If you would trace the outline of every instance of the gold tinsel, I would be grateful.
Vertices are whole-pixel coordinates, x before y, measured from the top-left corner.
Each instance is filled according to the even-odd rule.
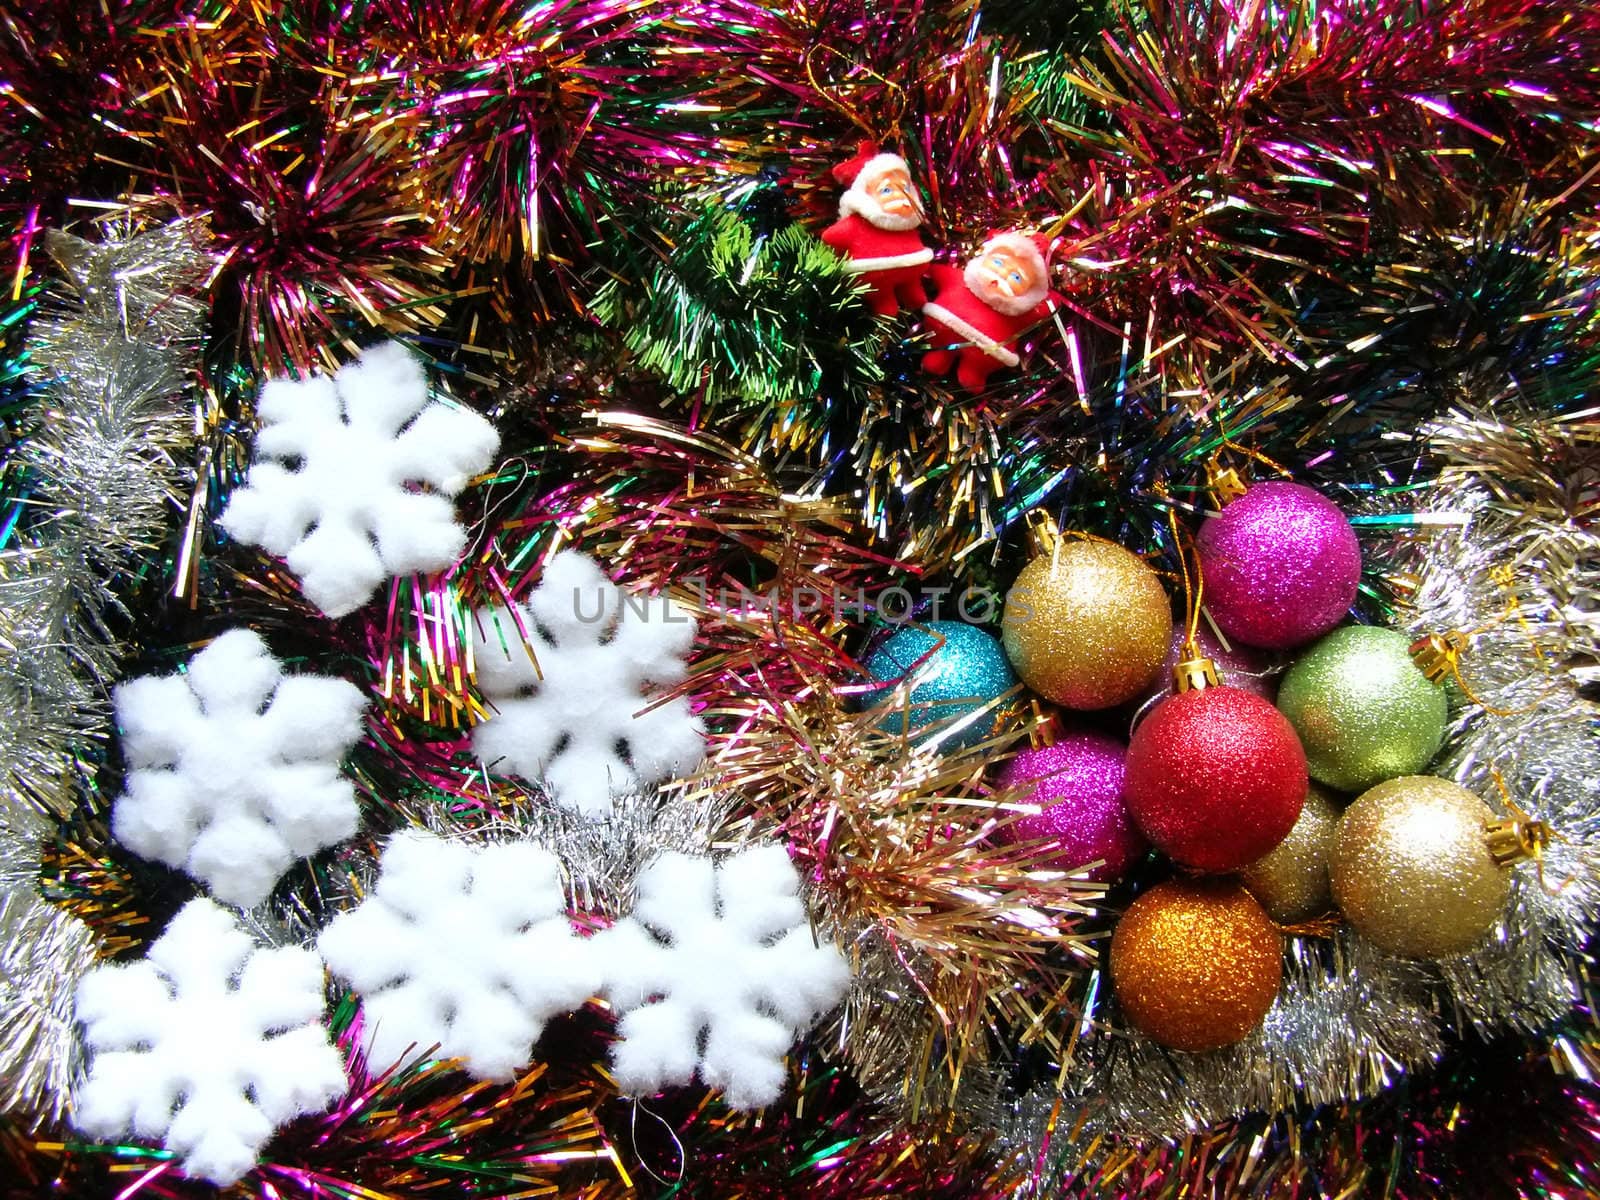
[[[752,697],[748,722],[719,748],[704,772],[705,787],[733,788],[744,811],[731,830],[776,827],[810,878],[812,910],[819,925],[853,956],[854,987],[832,1036],[869,1092],[916,1113],[978,1101],[993,1084],[990,1039],[1004,1027],[1017,1043],[1044,1042],[1056,1055],[1069,1054],[1093,948],[1102,884],[1048,867],[1049,847],[1034,843],[998,844],[993,833],[1011,814],[980,782],[986,765],[1044,717],[1021,720],[1008,733],[967,749],[928,749],[883,727],[903,696],[857,712],[820,679],[808,703]]]

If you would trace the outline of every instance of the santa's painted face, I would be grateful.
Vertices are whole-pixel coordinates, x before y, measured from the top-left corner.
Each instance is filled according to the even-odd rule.
[[[1031,263],[1020,258],[1004,247],[995,247],[973,259],[968,277],[975,275],[980,285],[980,295],[988,293],[1011,299],[1021,296],[1038,285],[1040,281]]]
[[[911,189],[911,182],[907,172],[898,168],[890,168],[880,173],[870,181],[866,190],[884,213],[896,217],[911,217],[918,213],[917,201]]]

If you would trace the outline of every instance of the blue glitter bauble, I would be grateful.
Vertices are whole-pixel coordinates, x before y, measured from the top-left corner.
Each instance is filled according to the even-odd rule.
[[[959,622],[939,621],[920,627],[908,627],[893,635],[871,654],[865,666],[872,679],[892,685],[910,677],[909,712],[902,710],[886,718],[881,728],[896,733],[904,732],[908,718],[912,732],[937,721],[941,730],[949,723],[984,706],[1016,684],[1015,677],[999,641],[976,627]],[[950,748],[971,747],[993,735],[1006,716],[998,708],[940,743]],[[888,687],[864,694],[862,704],[869,707],[887,696]]]

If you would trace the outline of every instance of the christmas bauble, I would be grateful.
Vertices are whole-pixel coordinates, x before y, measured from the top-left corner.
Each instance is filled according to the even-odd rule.
[[[1332,629],[1345,616],[1355,598],[1361,571],[1359,544],[1346,516],[1331,502],[1311,488],[1287,482],[1257,483],[1203,524],[1196,539],[1208,611],[1226,635],[1250,645],[1277,650],[1300,645]]]
[[[1067,540],[1025,565],[1006,597],[1001,631],[1005,649],[1022,680],[1042,697],[1072,709],[1096,709],[1116,705],[1137,696],[1153,681],[1167,652],[1172,630],[1171,604],[1159,579],[1141,558],[1120,547],[1097,541]]]
[[[985,706],[1015,684],[1015,677],[997,639],[966,623],[941,621],[918,627],[906,627],[890,637],[870,655],[865,665],[872,679],[894,686],[909,678],[908,710],[896,710],[887,716],[882,727],[893,732],[915,731],[938,721],[942,730],[951,721]],[[1004,723],[1007,714],[997,709],[941,743],[951,747],[971,747],[993,735]],[[890,691],[888,687],[867,692],[861,701],[865,707],[879,702]]]
[[[1334,899],[1352,926],[1367,940],[1394,954],[1417,958],[1437,958],[1466,951],[1484,936],[1504,910],[1510,887],[1509,872],[1495,863],[1488,848],[1484,826],[1496,816],[1480,798],[1450,781],[1430,776],[1406,776],[1381,783],[1357,797],[1340,820],[1329,870]]]
[[[1341,811],[1331,795],[1312,783],[1309,788],[1299,816],[1289,834],[1275,849],[1245,868],[1240,875],[1246,887],[1276,922],[1292,925],[1321,915],[1334,908],[1328,872]]]
[[[1013,802],[1040,805],[1038,815],[1027,815],[1004,827],[1000,835],[1008,840],[1032,842],[1047,838],[1052,845],[1048,865],[1068,871],[1097,860],[1105,860],[1089,877],[1102,880],[1116,879],[1147,850],[1147,844],[1129,816],[1123,797],[1126,748],[1108,736],[1086,730],[1061,733],[1051,746],[1023,750],[1006,764],[997,781],[998,788],[1011,792]]]
[[[1214,661],[1222,683],[1260,696],[1271,702],[1275,697],[1278,683],[1271,656],[1255,648],[1235,643],[1225,650],[1202,620],[1197,632],[1197,641],[1201,655]],[[1179,622],[1175,626],[1167,655],[1155,680],[1135,701],[1140,709],[1174,692],[1173,670],[1185,656],[1184,643],[1187,631]]]
[[[1282,978],[1281,936],[1263,909],[1242,886],[1232,880],[1173,880],[1153,887],[1133,902],[1116,926],[1111,944],[1110,971],[1116,993],[1129,1023],[1162,1044],[1180,1051],[1203,1052],[1234,1044],[1253,1032],[1273,1004]]]
[[[1300,736],[1312,778],[1340,791],[1359,792],[1383,780],[1418,773],[1432,760],[1443,740],[1449,710],[1443,686],[1429,681],[1410,658],[1408,638],[1393,630],[1367,626],[1351,626],[1328,633],[1295,662],[1281,680],[1277,704]]]
[[[1135,731],[1128,752],[1125,793],[1130,814],[1151,842],[1177,862],[1204,871],[1234,871],[1261,857],[1283,840],[1297,820],[1308,786],[1304,755],[1291,725],[1268,701],[1227,685],[1180,693],[1157,705]]]

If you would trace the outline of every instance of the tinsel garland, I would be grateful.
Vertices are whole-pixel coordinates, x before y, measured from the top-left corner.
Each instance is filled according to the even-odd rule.
[[[1600,22],[1582,6],[1503,0],[1108,6],[878,0],[778,3],[115,2],[65,14],[16,0],[0,20],[0,214],[15,222],[0,595],[0,1104],[24,1120],[59,1116],[78,1064],[68,995],[83,967],[157,933],[183,888],[117,848],[104,828],[108,687],[129,659],[165,669],[228,624],[248,624],[369,689],[377,716],[350,764],[369,820],[362,840],[302,865],[247,923],[262,940],[300,942],[361,893],[383,832],[414,823],[454,836],[514,831],[560,853],[585,921],[625,912],[638,868],[655,854],[781,836],[806,868],[815,923],[853,949],[856,983],[842,1012],[797,1058],[792,1096],[764,1117],[733,1116],[700,1090],[631,1105],[604,1078],[604,1015],[592,1009],[556,1029],[516,1085],[486,1090],[434,1066],[370,1078],[335,1113],[286,1130],[240,1195],[1129,1195],[1581,1195],[1599,1187],[1589,944],[1596,915],[1596,673],[1594,156]],[[939,756],[879,728],[896,701],[858,712],[859,659],[881,624],[869,607],[796,613],[751,597],[1007,582],[1026,552],[1018,526],[1042,514],[1177,565],[1169,513],[1191,523],[1210,507],[1203,474],[1214,461],[1314,482],[1357,516],[1369,567],[1359,612],[1413,633],[1464,637],[1444,773],[1549,822],[1558,834],[1485,949],[1432,967],[1387,960],[1346,931],[1290,939],[1284,993],[1257,1037],[1204,1060],[1176,1059],[1120,1025],[1096,952],[1127,896],[990,843],[1012,814],[982,772],[1041,725],[1035,712],[977,750]],[[334,364],[378,333],[410,337],[447,393],[495,415],[515,452],[462,498],[472,544],[451,570],[403,581],[349,622],[321,622],[277,563],[217,539],[209,523],[236,483],[258,378]],[[463,751],[485,704],[459,653],[472,606],[525,595],[560,546],[593,552],[619,581],[674,594],[702,623],[686,694],[711,729],[706,772],[593,825],[559,812],[536,787],[486,775]],[[1053,237],[1066,306],[1033,334],[1030,364],[975,399],[922,376],[910,330],[877,327],[811,238],[835,200],[823,173],[858,135],[893,140],[914,165],[936,240],[959,254],[1010,222]],[[50,1127],[0,1130],[0,1194],[205,1194],[147,1146],[89,1147]],[[44,228],[116,200],[177,224],[93,246]],[[60,257],[82,307],[35,306],[38,244]],[[202,211],[215,229],[216,264],[188,241]],[[197,337],[207,301],[215,314],[200,373]]]
[[[1439,772],[1492,796],[1500,789],[1559,831],[1536,878],[1520,878],[1494,953],[1447,961],[1443,968],[1460,1014],[1482,1030],[1510,1023],[1538,1033],[1558,1021],[1581,996],[1574,991],[1600,901],[1600,815],[1594,804],[1595,737],[1600,733],[1600,709],[1591,696],[1600,651],[1595,601],[1600,589],[1600,535],[1592,525],[1597,503],[1592,484],[1600,457],[1583,416],[1547,416],[1506,404],[1454,412],[1425,431],[1442,467],[1435,506],[1458,517],[1462,524],[1428,543],[1403,545],[1397,566],[1415,577],[1416,589],[1400,613],[1416,635],[1456,630],[1471,638],[1459,668],[1461,701]]]
[[[60,1117],[82,1061],[71,1016],[73,987],[100,950],[87,928],[67,910],[45,903],[38,891],[40,845],[92,795],[97,765],[104,758],[111,725],[106,694],[125,652],[122,622],[126,574],[165,542],[182,494],[182,455],[193,443],[194,418],[185,401],[197,362],[205,309],[194,297],[211,268],[202,221],[185,219],[144,231],[109,227],[99,244],[53,230],[44,242],[65,283],[44,291],[23,352],[39,391],[21,443],[5,465],[13,532],[0,563],[0,766],[0,918],[6,962],[0,982],[0,1072],[8,1111]]]

